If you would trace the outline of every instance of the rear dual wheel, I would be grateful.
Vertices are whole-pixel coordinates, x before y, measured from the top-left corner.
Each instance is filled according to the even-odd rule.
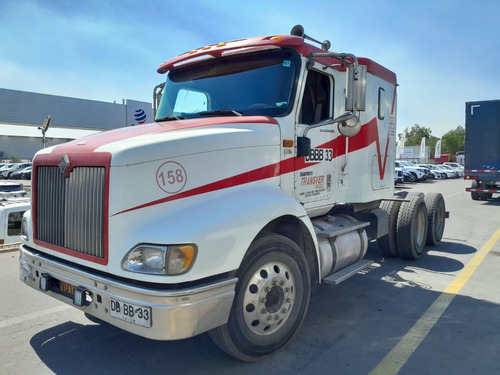
[[[477,192],[471,192],[471,196],[472,200],[488,200],[492,198],[492,193],[484,192],[479,192],[475,191]],[[471,188],[475,189],[479,188],[479,183],[478,185],[477,181],[472,181]]]
[[[377,239],[377,243],[382,254],[387,257],[396,257],[400,256],[407,259],[409,257],[402,254],[400,248],[402,247],[406,249],[413,247],[417,240],[410,235],[421,235],[421,230],[420,226],[424,223],[417,223],[419,229],[417,230],[413,229],[413,232],[408,232],[412,222],[401,221],[410,215],[410,221],[412,216],[411,215],[416,208],[407,201],[382,201],[378,207],[388,213],[388,234]],[[411,191],[405,194],[404,198],[409,200],[413,197],[424,199],[424,194],[420,192],[415,192]],[[400,219],[400,215],[405,215],[405,217]],[[402,230],[403,234],[398,234]]]
[[[399,252],[397,244],[397,221],[398,213],[400,208],[401,202],[397,201],[382,201],[379,206],[379,208],[385,211],[388,215],[388,234],[378,238],[377,243],[380,251],[384,256],[389,257],[399,257]]]
[[[308,266],[303,253],[294,242],[285,237],[273,234],[269,234],[258,239],[252,244],[245,259],[237,273],[238,279],[235,296],[227,324],[216,328],[209,332],[212,339],[220,348],[233,357],[244,361],[253,362],[265,358],[285,346],[298,330],[305,316],[309,302],[311,286]]]
[[[428,216],[428,227],[426,243],[427,245],[436,246],[440,243],[443,236],[445,225],[446,214],[445,203],[444,199],[441,193],[428,193],[424,199],[427,210]]]
[[[421,257],[424,252],[427,236],[428,223],[427,210],[424,200],[421,196],[417,195],[408,195],[409,201],[402,202],[398,215],[397,222],[397,241],[399,253],[402,258],[415,260]]]
[[[471,194],[471,199],[474,200],[480,200],[481,198],[480,193],[476,191],[472,191]],[[471,186],[472,189],[476,189],[478,188],[478,184],[477,181],[472,181]]]
[[[406,201],[401,202],[395,201],[383,201],[379,207],[387,212],[389,216],[388,227],[390,233],[377,239],[377,243],[382,254],[389,257],[401,256],[403,258],[416,260],[423,254],[425,245],[435,246],[439,244],[443,236],[446,217],[445,202],[441,193],[429,193],[426,195],[420,192],[409,192],[405,197]]]

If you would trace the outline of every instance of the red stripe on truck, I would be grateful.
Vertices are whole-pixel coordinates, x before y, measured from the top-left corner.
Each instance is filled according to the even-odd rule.
[[[148,207],[180,199],[194,196],[228,188],[275,177],[307,168],[318,163],[305,163],[305,157],[293,157],[281,161],[217,181],[176,194],[153,201],[118,212],[112,215],[113,216]],[[362,126],[360,131],[356,136],[349,138],[348,152],[353,152],[365,148],[375,142],[377,147],[379,174],[381,181],[384,177],[387,159],[387,154],[389,142],[389,132],[386,139],[385,152],[383,160],[380,151],[380,142],[378,130],[377,119],[375,118]],[[334,158],[345,154],[346,137],[338,136],[338,137],[322,145],[316,146],[319,148],[332,148]]]

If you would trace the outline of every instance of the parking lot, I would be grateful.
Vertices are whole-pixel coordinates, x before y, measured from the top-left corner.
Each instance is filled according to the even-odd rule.
[[[397,190],[436,191],[443,193],[450,216],[447,221],[443,241],[438,247],[429,248],[426,256],[416,262],[392,258],[385,258],[379,253],[376,243],[369,244],[367,258],[375,261],[370,268],[335,287],[321,286],[312,297],[307,316],[297,336],[283,351],[265,361],[253,364],[243,363],[228,357],[214,345],[206,334],[180,341],[160,342],[137,337],[111,326],[92,323],[79,311],[30,289],[18,280],[18,257],[16,252],[0,253],[0,278],[2,287],[0,311],[0,372],[4,374],[30,373],[35,374],[161,374],[326,374],[330,373],[349,374],[500,374],[500,295],[498,291],[500,262],[500,197],[487,201],[472,201],[465,188],[469,184],[461,179],[443,180],[398,184]]]

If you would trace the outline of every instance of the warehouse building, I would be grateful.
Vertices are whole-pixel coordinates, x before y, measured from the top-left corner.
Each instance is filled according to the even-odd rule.
[[[20,91],[0,88],[0,159],[7,159],[12,155],[16,155],[25,160],[32,160],[35,153],[44,147],[42,125],[47,116],[51,116],[50,125],[45,134],[45,146],[51,146],[67,142],[88,135],[125,126],[134,126],[154,121],[151,103],[132,100],[123,100],[121,104]]]

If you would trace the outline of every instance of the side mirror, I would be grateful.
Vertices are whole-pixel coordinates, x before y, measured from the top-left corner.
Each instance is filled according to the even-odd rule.
[[[297,136],[297,157],[308,156],[310,155],[311,149],[311,139],[307,137],[303,136],[299,136],[298,138]]]
[[[361,111],[365,111],[366,101],[366,83],[367,67],[362,65],[355,64],[348,67],[347,70],[347,88],[346,107],[346,111],[354,112]]]
[[[360,131],[361,125],[358,117],[354,114],[350,112],[347,112],[342,115],[334,119],[333,121],[338,123],[337,127],[339,132],[346,137],[351,137],[355,135]]]
[[[311,139],[306,136],[309,130],[331,124],[337,123],[338,129],[341,134],[347,137],[355,136],[359,131],[361,127],[358,116],[351,112],[347,112],[342,115],[336,118],[332,119],[327,119],[318,123],[311,125],[305,129],[303,136],[297,136],[297,157],[309,156],[311,152]]]
[[[156,118],[156,114],[160,104],[164,87],[165,87],[165,82],[163,82],[154,87],[153,94],[153,117]]]

